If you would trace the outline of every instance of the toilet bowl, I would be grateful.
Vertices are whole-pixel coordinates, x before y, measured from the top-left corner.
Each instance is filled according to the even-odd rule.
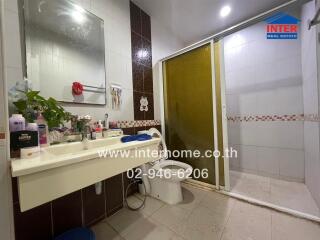
[[[146,190],[146,193],[153,197],[161,200],[169,204],[176,204],[182,201],[183,199],[181,184],[182,181],[190,177],[193,170],[191,166],[185,163],[177,161],[167,159],[166,150],[167,150],[165,142],[162,138],[161,133],[157,129],[153,128],[148,131],[144,132],[154,137],[160,137],[163,150],[164,156],[157,160],[153,162],[147,163],[140,167],[142,171],[142,179],[145,186],[145,190],[142,186],[139,186],[139,191],[143,194]]]

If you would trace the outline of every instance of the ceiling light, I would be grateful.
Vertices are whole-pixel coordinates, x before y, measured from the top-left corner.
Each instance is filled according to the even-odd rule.
[[[85,18],[84,14],[85,10],[81,7],[77,5],[74,6],[75,8],[72,12],[71,14],[73,18],[76,22],[81,24],[82,23],[84,22]]]
[[[231,7],[227,5],[227,6],[222,7],[220,11],[220,15],[221,17],[225,17],[229,15],[231,11]]]

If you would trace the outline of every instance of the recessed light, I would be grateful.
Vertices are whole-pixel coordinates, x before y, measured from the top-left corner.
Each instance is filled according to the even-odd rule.
[[[222,7],[220,11],[220,15],[221,17],[225,17],[229,15],[231,11],[231,7],[227,5],[227,6]]]
[[[85,10],[81,7],[77,5],[74,5],[74,10],[72,10],[71,15],[76,22],[80,24],[84,22],[85,20],[85,16],[84,14]]]

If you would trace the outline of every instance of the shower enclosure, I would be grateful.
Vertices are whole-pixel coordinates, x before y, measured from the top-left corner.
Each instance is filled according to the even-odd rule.
[[[221,51],[220,42],[214,43],[210,41],[163,61],[162,65],[163,83],[163,115],[164,133],[167,145],[171,153],[180,152],[179,156],[172,154],[171,158],[190,164],[194,169],[194,173],[192,176],[195,181],[201,182],[218,188],[222,187],[228,189],[229,184],[228,177],[225,173],[229,167],[225,167],[224,161],[229,160],[222,156],[227,145],[226,122],[224,99],[224,86],[221,74],[223,71],[220,63]],[[213,150],[219,150],[221,156],[213,155]],[[193,156],[195,152],[200,152],[200,156]]]
[[[319,94],[318,90],[319,82],[318,76],[320,59],[317,53],[320,48],[315,36],[320,32],[319,27],[308,28],[308,24],[317,11],[315,0],[302,5],[299,1],[293,0],[210,37],[162,60],[160,66],[160,92],[162,101],[162,130],[170,150],[198,150],[202,153],[210,149],[218,150],[223,154],[226,148],[237,150],[237,154],[230,158],[230,170],[228,157],[213,157],[201,158],[180,156],[175,159],[192,165],[194,169],[208,169],[208,176],[191,180],[205,186],[214,186],[232,196],[250,201],[288,213],[320,222],[319,167]],[[298,38],[294,40],[269,40],[266,35],[267,18],[274,17],[274,13],[278,16],[287,16],[297,22]]]

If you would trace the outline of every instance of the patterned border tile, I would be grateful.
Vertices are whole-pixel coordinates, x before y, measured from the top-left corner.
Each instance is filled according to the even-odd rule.
[[[247,116],[228,116],[227,119],[228,121],[235,122],[258,122],[279,121],[286,121],[284,122],[291,121],[305,121],[305,117],[304,114],[292,114],[290,115],[265,115]]]
[[[320,122],[320,116],[317,114],[306,114],[308,115],[300,114],[286,114],[284,115],[257,115],[253,116],[249,115],[250,116],[229,116],[228,115],[227,120],[231,122],[269,122],[280,121],[284,122],[299,121]],[[162,125],[160,120],[130,120],[128,121],[117,121],[117,126],[120,128],[143,127],[150,126]]]
[[[120,128],[126,128],[137,127],[154,126],[159,125],[161,124],[160,120],[133,120],[129,121],[117,121],[117,126]]]

